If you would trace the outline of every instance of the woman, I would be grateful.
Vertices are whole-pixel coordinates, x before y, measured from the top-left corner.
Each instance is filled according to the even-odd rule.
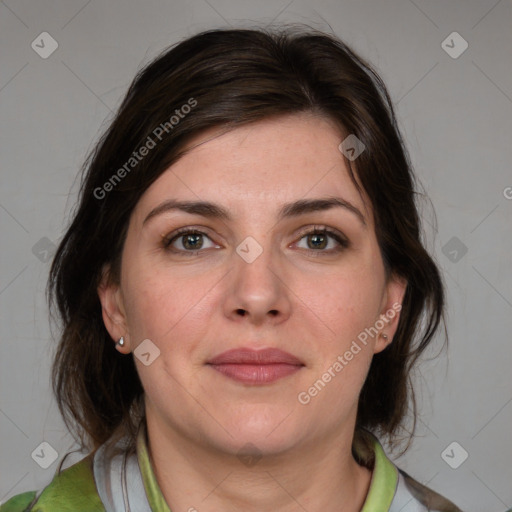
[[[409,371],[443,322],[444,293],[439,271],[420,241],[420,220],[414,201],[414,179],[386,88],[373,69],[337,38],[313,30],[287,30],[276,32],[257,30],[213,30],[191,37],[160,56],[136,76],[116,116],[86,165],[78,208],[54,259],[48,288],[62,318],[64,328],[53,367],[54,391],[66,422],[90,456],[57,474],[45,490],[16,496],[0,510],[205,511],[458,511],[456,506],[403,473],[387,458],[376,436],[395,442],[401,430],[412,394],[408,384]]]

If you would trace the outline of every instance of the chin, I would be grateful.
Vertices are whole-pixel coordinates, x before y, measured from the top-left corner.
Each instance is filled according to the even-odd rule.
[[[246,415],[240,414],[230,420],[229,425],[226,429],[230,435],[223,436],[228,451],[234,454],[246,451],[250,454],[251,450],[261,455],[266,454],[279,454],[296,445],[303,436],[303,427],[295,424],[289,411],[281,409],[279,413],[271,414],[267,411],[258,413],[254,411]]]
[[[254,435],[250,433],[240,433],[232,439],[226,440],[228,442],[217,444],[217,448],[221,451],[235,456],[240,459],[247,457],[257,459],[264,457],[278,456],[283,454],[294,447],[295,444],[293,436],[286,435],[273,438],[263,435]]]

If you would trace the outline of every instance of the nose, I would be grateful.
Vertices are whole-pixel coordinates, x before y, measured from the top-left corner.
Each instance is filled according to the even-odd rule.
[[[278,254],[270,248],[266,247],[260,255],[252,261],[244,259],[237,252],[233,252],[233,269],[228,273],[229,285],[226,290],[225,313],[231,320],[247,322],[259,326],[265,323],[278,324],[284,321],[289,317],[291,309],[290,290],[286,283],[287,279],[284,266],[279,264]]]

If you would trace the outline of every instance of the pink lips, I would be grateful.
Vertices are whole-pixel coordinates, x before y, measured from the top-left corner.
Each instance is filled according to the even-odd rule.
[[[246,348],[228,350],[207,362],[211,367],[228,377],[240,382],[248,384],[265,384],[273,382],[281,378],[292,374],[301,369],[304,365],[301,361],[289,353],[273,348],[272,349],[254,350]]]

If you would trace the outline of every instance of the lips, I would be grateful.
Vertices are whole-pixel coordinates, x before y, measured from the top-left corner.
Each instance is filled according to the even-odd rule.
[[[216,356],[207,363],[215,370],[232,379],[247,384],[267,384],[282,378],[293,374],[300,370],[304,365],[298,358],[286,352],[275,348],[259,350],[255,350],[246,348],[228,350]]]

